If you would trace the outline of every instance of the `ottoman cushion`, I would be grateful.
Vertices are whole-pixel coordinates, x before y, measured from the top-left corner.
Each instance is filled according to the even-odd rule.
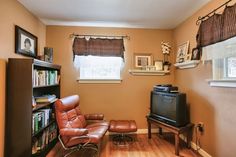
[[[136,122],[133,120],[111,120],[110,123],[109,131],[112,132],[121,133],[125,133],[136,132],[137,130]]]

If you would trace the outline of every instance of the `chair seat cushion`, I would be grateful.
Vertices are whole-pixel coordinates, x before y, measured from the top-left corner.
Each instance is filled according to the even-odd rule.
[[[111,120],[110,123],[109,131],[112,132],[121,133],[125,133],[136,132],[137,130],[136,122],[133,120]]]
[[[91,127],[85,129],[88,129],[88,134],[84,136],[82,136],[70,137],[66,143],[65,144],[66,147],[71,147],[77,145],[79,143],[85,143],[89,141],[89,143],[98,144],[101,140],[105,134],[108,129],[108,126],[104,125],[99,125],[101,126],[92,126],[94,127],[90,126]]]

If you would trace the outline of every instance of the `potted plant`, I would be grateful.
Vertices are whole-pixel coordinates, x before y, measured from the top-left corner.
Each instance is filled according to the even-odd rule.
[[[171,47],[168,42],[161,42],[162,52],[164,56],[163,67],[164,67],[164,71],[168,71],[171,64],[168,60],[168,57],[170,53]]]

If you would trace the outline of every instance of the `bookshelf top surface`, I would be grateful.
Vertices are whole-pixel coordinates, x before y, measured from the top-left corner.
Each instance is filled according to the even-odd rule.
[[[44,67],[52,68],[56,69],[60,69],[62,67],[60,65],[54,64],[47,62],[35,59],[33,59],[33,61],[34,65]]]
[[[10,62],[12,60],[20,61],[24,62],[22,61],[31,61],[34,66],[43,67],[55,69],[60,70],[61,68],[61,66],[56,64],[51,63],[36,59],[32,58],[9,58]]]

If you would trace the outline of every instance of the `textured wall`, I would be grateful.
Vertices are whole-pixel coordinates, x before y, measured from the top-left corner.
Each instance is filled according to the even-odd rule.
[[[206,79],[210,79],[212,76],[212,72],[211,63],[205,64],[206,65],[201,64],[197,67],[193,69],[179,70],[175,70],[175,83],[179,86],[181,90],[186,92],[191,111],[191,118],[192,122],[196,123],[200,121],[205,124],[205,130],[204,134],[201,139],[202,148],[214,157],[234,157],[236,153],[236,134],[235,136],[236,128],[235,126],[236,122],[235,114],[236,112],[236,107],[235,103],[236,99],[235,95],[236,93],[236,88],[226,88],[210,87],[207,83]],[[183,23],[174,30],[174,40],[176,46],[190,39],[190,49],[194,48],[196,45],[195,38],[198,27],[195,23],[198,16],[203,16],[205,15],[225,2],[227,0],[213,0],[205,6]],[[236,3],[233,0],[231,4]]]
[[[0,29],[0,59],[1,57],[0,66],[0,157],[3,157],[4,143],[4,134],[5,112],[5,65],[8,58],[18,58],[23,57],[23,56],[15,54],[15,25],[18,25],[23,28],[30,32],[38,37],[38,50],[40,53],[43,52],[43,49],[45,45],[46,31],[46,26],[43,24],[33,15],[21,5],[18,1],[14,0],[0,0],[0,22],[1,20]]]
[[[110,28],[77,27],[47,26],[47,32],[46,45],[54,48],[54,62],[62,65],[62,96],[65,96],[73,94],[79,94],[81,98],[81,106],[84,113],[95,112],[99,112],[104,113],[107,119],[135,119],[139,128],[146,128],[146,121],[145,116],[149,111],[149,106],[150,92],[155,84],[168,83],[173,83],[173,73],[166,76],[133,76],[128,73],[128,69],[132,68],[133,53],[152,53],[155,59],[163,59],[160,45],[161,41],[167,41],[172,42],[172,32],[169,30],[127,29]],[[132,38],[129,40],[125,40],[125,66],[122,72],[122,76],[123,80],[121,84],[79,84],[76,80],[79,72],[74,69],[72,58],[72,39],[68,38],[72,32],[82,34],[128,35]]]
[[[0,157],[3,157],[4,143],[4,131],[5,125],[4,127],[5,123],[5,89],[6,73],[6,62],[4,60],[0,59]]]

